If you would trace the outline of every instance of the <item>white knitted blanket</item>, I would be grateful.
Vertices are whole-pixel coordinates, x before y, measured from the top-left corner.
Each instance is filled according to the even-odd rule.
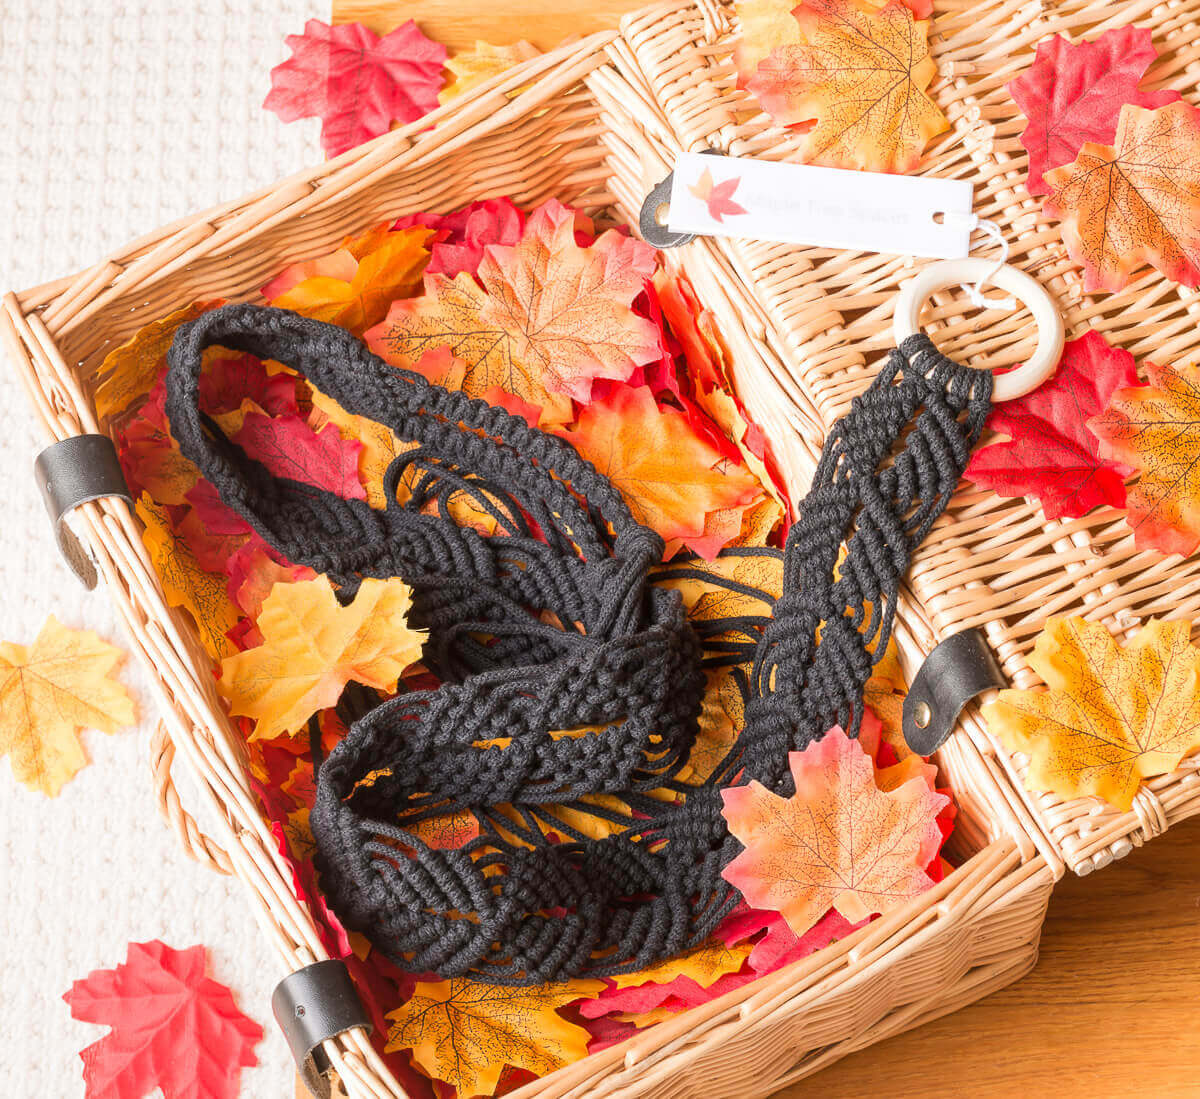
[[[77,270],[157,225],[241,194],[319,159],[316,121],[285,126],[259,106],[269,87],[268,70],[286,56],[285,34],[300,32],[307,16],[329,17],[325,0],[3,0],[0,33],[0,289],[22,289]],[[0,989],[0,1077],[12,1093],[56,1099],[84,1095],[79,1050],[106,1033],[101,1027],[74,1021],[61,997],[74,979],[124,960],[127,942],[159,938],[178,949],[202,942],[211,952],[210,974],[233,989],[241,1008],[265,1027],[257,1068],[243,1073],[242,1095],[272,1099],[294,1094],[288,1054],[270,1014],[269,996],[281,970],[247,909],[240,885],[202,869],[185,857],[155,811],[148,766],[148,742],[156,715],[138,669],[129,663],[123,677],[138,696],[143,721],[135,732],[83,735],[91,763],[52,801],[23,788],[0,761]],[[31,459],[41,443],[11,365],[0,357],[0,466],[4,471],[4,520],[0,525],[0,639],[30,643],[48,614],[124,644],[103,589],[88,596],[60,560],[31,475]],[[181,777],[181,794],[186,802],[191,786]]]

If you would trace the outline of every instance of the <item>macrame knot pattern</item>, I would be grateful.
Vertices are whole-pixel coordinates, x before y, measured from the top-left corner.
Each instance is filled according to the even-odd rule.
[[[343,598],[351,598],[364,577],[401,577],[414,589],[413,624],[431,631],[424,661],[442,682],[436,689],[405,691],[381,703],[352,688],[342,700],[356,720],[320,768],[312,820],[323,892],[336,914],[406,970],[516,984],[631,972],[702,942],[739,899],[719,872],[741,849],[720,818],[720,787],[753,779],[788,793],[787,751],[802,748],[837,722],[857,729],[863,685],[888,640],[900,581],[918,544],[946,506],[990,408],[991,376],[944,359],[921,335],[906,341],[833,432],[784,551],[785,590],[770,619],[705,623],[709,635],[740,632],[747,666],[747,721],[732,750],[704,783],[681,779],[695,738],[704,682],[700,643],[675,592],[653,583],[664,542],[635,521],[617,490],[567,444],[504,412],[384,363],[344,330],[277,309],[235,304],[211,311],[179,330],[169,354],[166,410],[180,448],[235,511],[286,558],[327,574]],[[348,411],[386,426],[406,445],[384,477],[389,506],[382,510],[273,475],[230,443],[197,405],[202,352],[215,345],[285,363]],[[418,834],[421,823],[463,811],[475,815],[481,834],[457,850],[431,848]],[[538,822],[545,806],[559,806],[619,830],[599,840],[557,815],[551,837]],[[497,522],[492,537],[454,523],[448,505],[463,493]]]

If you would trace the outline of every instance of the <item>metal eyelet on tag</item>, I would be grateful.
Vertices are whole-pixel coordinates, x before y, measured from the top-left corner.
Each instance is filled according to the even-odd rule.
[[[674,176],[673,170],[650,191],[641,209],[639,219],[639,230],[644,240],[656,248],[663,249],[678,247],[692,242],[698,234],[672,232],[667,226],[667,212],[669,208]],[[706,155],[722,155],[716,150],[709,149],[702,151]]]

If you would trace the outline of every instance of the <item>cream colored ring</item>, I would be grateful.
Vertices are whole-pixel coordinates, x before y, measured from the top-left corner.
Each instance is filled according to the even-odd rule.
[[[1028,394],[1053,374],[1061,357],[1065,336],[1063,319],[1047,291],[1032,277],[1012,266],[1004,265],[997,270],[993,261],[979,257],[944,261],[930,266],[902,286],[895,307],[893,329],[897,345],[919,331],[919,313],[927,298],[934,293],[952,286],[972,284],[982,281],[993,284],[1017,298],[1031,310],[1038,329],[1038,342],[1033,356],[1018,368],[994,378],[993,401],[1001,403]]]

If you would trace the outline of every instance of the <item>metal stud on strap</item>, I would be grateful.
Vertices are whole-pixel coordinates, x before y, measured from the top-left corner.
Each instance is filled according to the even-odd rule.
[[[106,435],[85,434],[66,439],[41,451],[36,458],[34,466],[37,483],[55,530],[58,546],[68,564],[87,589],[92,590],[98,582],[95,567],[67,522],[67,516],[75,507],[90,501],[111,496],[118,496],[133,502],[122,472],[114,444]]]
[[[932,754],[947,740],[961,712],[968,702],[984,691],[1007,686],[1002,671],[982,632],[977,629],[969,629],[951,636],[933,649],[914,678],[902,707],[902,727],[905,740],[911,750],[925,756]]]
[[[319,1099],[329,1099],[333,1091],[328,1076],[330,1065],[321,1047],[323,1042],[355,1027],[373,1028],[344,963],[338,960],[327,960],[312,964],[287,976],[277,986],[272,996],[273,1013],[287,1041],[298,1069],[311,1093]]]

